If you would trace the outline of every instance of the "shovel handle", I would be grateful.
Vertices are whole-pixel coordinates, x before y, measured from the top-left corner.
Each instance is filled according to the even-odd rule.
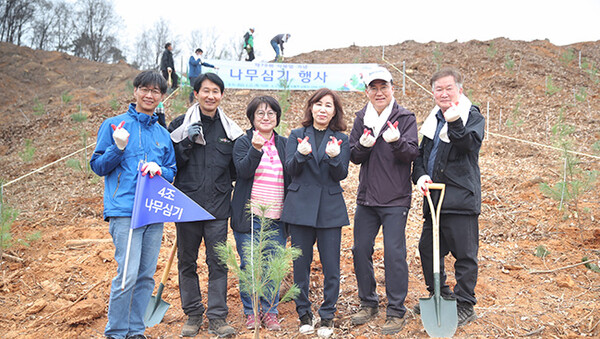
[[[428,190],[426,194],[427,199],[432,219],[432,227],[433,249],[433,270],[434,276],[440,272],[439,242],[439,222],[441,211],[442,204],[445,193],[445,184],[441,183],[427,183]],[[434,189],[441,190],[440,195],[437,206],[437,210],[434,206],[430,195],[430,191],[428,191]],[[439,282],[433,287],[437,290],[439,287]]]
[[[441,183],[428,183],[426,184],[429,189],[440,190],[445,190],[445,184]]]
[[[167,265],[161,279],[161,284],[165,285],[168,279],[169,272],[175,255],[177,247],[177,241],[175,241],[172,246],[167,264]]]

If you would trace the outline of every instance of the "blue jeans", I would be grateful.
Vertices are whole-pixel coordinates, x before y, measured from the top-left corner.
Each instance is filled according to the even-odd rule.
[[[247,258],[242,251],[244,244],[251,240],[251,233],[242,233],[234,231],[234,236],[238,253],[240,257],[241,263],[240,268],[243,270],[248,263],[250,258]],[[268,298],[262,297],[260,299],[261,309],[258,310],[267,313],[272,313],[277,314],[278,312],[277,308],[279,301],[279,286],[276,286],[277,292],[272,297],[270,301]],[[284,226],[282,222],[275,219],[271,227],[278,231],[272,240],[276,241],[281,246],[285,247],[286,241],[284,233]],[[240,296],[243,306],[244,314],[248,315],[253,314],[253,305],[252,298],[247,293],[243,293],[240,287]],[[260,221],[258,217],[254,217],[253,227],[254,225],[254,237],[258,239],[261,227]]]
[[[110,217],[109,222],[109,232],[112,236],[115,249],[115,259],[118,265],[117,274],[112,280],[108,313],[108,320],[104,334],[116,338],[123,338],[139,334],[144,334],[145,328],[143,318],[154,288],[155,283],[153,277],[155,272],[162,239],[163,223],[154,224],[138,228],[133,230],[125,288],[121,290],[131,219],[130,217]]]
[[[279,57],[280,53],[280,49],[279,46],[276,41],[271,41],[271,45],[274,50],[276,54],[275,59],[276,62]]]

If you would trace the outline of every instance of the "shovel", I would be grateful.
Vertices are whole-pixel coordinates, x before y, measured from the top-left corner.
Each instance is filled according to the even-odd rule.
[[[170,304],[165,301],[161,298],[164,287],[167,281],[171,265],[172,264],[177,247],[177,242],[175,241],[171,249],[169,259],[158,288],[156,296],[152,296],[150,301],[146,309],[144,317],[144,323],[147,328],[152,327],[160,323],[167,311],[170,306]]]
[[[445,192],[445,184],[433,183],[428,185],[428,190],[426,194],[432,219],[433,251],[434,296],[426,298],[420,298],[419,302],[420,306],[422,323],[426,331],[430,337],[452,337],[457,329],[457,308],[456,299],[442,297],[440,291],[440,264],[439,241],[439,221],[442,203]],[[442,190],[441,191],[436,211],[429,192],[432,189]]]
[[[170,70],[168,70],[168,76],[167,83],[169,88],[173,87],[172,86],[172,73],[171,75],[172,71]]]

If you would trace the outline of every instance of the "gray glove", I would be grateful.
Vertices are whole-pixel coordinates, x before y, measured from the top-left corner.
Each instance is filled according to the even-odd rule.
[[[198,137],[202,132],[202,122],[198,121],[189,125],[187,129],[188,135],[188,137],[191,142],[195,142]]]

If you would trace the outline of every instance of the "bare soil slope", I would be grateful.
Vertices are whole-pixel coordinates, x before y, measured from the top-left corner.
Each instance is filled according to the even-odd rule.
[[[406,61],[406,74],[427,89],[430,75],[441,65],[454,65],[465,74],[465,93],[488,115],[489,133],[480,154],[484,203],[480,220],[480,268],[477,289],[476,321],[457,331],[456,337],[600,337],[600,311],[597,305],[600,288],[600,275],[580,263],[585,256],[597,264],[600,257],[599,184],[578,198],[578,213],[558,211],[559,202],[544,196],[538,187],[542,181],[553,184],[562,180],[563,162],[560,152],[512,138],[548,145],[555,143],[552,128],[563,114],[565,123],[576,127],[571,137],[574,151],[599,156],[593,145],[600,139],[600,85],[598,75],[600,60],[600,41],[558,47],[546,41],[527,42],[499,40],[420,44],[412,41],[385,47],[385,62],[382,58],[382,47],[355,47],[318,51],[290,58],[285,62],[308,63],[378,63],[388,67],[396,79],[396,100],[415,113],[421,123],[433,106],[431,95],[408,79],[404,96],[402,92],[402,61]],[[78,169],[72,158],[84,163],[91,153],[89,148],[86,159],[82,152],[3,188],[5,208],[9,206],[20,211],[12,229],[12,246],[6,250],[0,269],[0,336],[4,338],[102,338],[111,278],[116,270],[107,224],[102,219],[102,179]],[[101,121],[124,111],[132,97],[131,81],[138,71],[125,64],[105,65],[54,52],[37,51],[0,42],[0,112],[4,118],[0,123],[0,176],[6,183],[84,147],[82,131],[88,134],[87,144],[92,144]],[[341,338],[379,338],[385,312],[369,325],[351,327],[349,317],[359,306],[352,261],[352,224],[343,232],[341,286],[335,335]],[[407,229],[410,280],[405,328],[397,337],[427,337],[418,316],[409,311],[425,293],[417,247],[420,232],[422,197],[415,191]],[[162,323],[146,331],[151,338],[178,338],[185,317],[180,307],[176,269],[173,267],[162,298],[172,304]],[[253,96],[266,93],[278,97],[279,93],[266,91],[227,90],[222,107],[246,128],[245,106]],[[244,327],[236,279],[232,277],[229,282],[229,320],[243,339],[253,334]],[[298,337],[294,302],[279,306],[283,329],[280,333],[260,332],[265,337]],[[373,260],[382,307],[385,303],[382,235],[378,236]],[[291,92],[289,99],[292,111],[286,119],[291,128],[297,127],[309,92]],[[343,183],[348,210],[352,221],[359,168],[352,165],[349,177]],[[367,102],[363,93],[341,93],[350,126],[356,112]],[[173,224],[166,225],[156,278],[160,279],[175,233]],[[313,305],[320,305],[322,284],[318,254],[313,265]],[[598,158],[579,156],[581,170],[599,170]],[[182,113],[173,98],[167,101],[167,122]],[[207,270],[201,255],[199,268],[202,290],[206,291]],[[535,255],[540,245],[550,253],[543,258]],[[88,118],[83,123],[73,120],[81,112]],[[79,245],[72,240],[96,239]],[[581,69],[577,52],[582,51]],[[209,338],[205,330],[198,337]]]

